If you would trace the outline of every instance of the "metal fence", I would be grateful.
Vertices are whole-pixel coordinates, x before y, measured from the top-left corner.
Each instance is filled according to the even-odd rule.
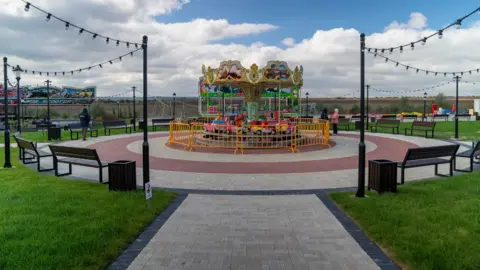
[[[264,125],[252,125],[239,127],[234,125],[225,124],[219,125],[196,123],[189,124],[177,122],[171,122],[168,143],[182,145],[186,149],[191,151],[198,147],[209,148],[220,148],[233,149],[242,153],[244,149],[269,149],[288,148],[293,152],[298,151],[298,147],[317,145],[329,145],[330,134],[329,121],[317,120],[316,123],[280,123]]]

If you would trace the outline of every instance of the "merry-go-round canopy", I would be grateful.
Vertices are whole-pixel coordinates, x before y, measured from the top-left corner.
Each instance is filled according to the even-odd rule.
[[[228,60],[220,63],[219,67],[214,69],[209,66],[205,69],[205,65],[202,65],[203,81],[204,85],[228,85],[240,88],[266,88],[289,87],[301,87],[303,84],[303,67],[296,66],[293,71],[288,66],[286,62],[282,61],[269,61],[265,67],[260,70],[256,64],[252,64],[249,69],[243,67],[239,61],[235,60]]]

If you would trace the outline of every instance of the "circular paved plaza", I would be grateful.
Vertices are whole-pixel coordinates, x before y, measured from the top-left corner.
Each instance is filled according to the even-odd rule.
[[[297,190],[343,188],[356,186],[358,171],[358,133],[350,132],[344,132],[337,136],[333,136],[330,145],[300,148],[300,152],[292,153],[287,149],[263,150],[253,150],[245,149],[245,154],[233,154],[233,149],[198,148],[193,151],[184,151],[183,147],[166,144],[168,137],[168,132],[158,132],[149,134],[151,181],[153,186],[161,188],[196,190]],[[97,149],[101,159],[107,162],[118,160],[135,160],[137,165],[138,185],[142,184],[142,148],[143,138],[141,134],[134,135],[123,135],[94,138],[87,141],[69,141],[61,144],[93,148]],[[430,146],[448,144],[444,141],[399,135],[383,134],[369,134],[366,138],[367,160],[378,159],[386,159],[401,162],[408,148],[423,146]],[[433,168],[427,168],[410,169],[406,171],[406,181],[434,177]],[[74,175],[84,178],[96,179],[95,175],[89,176],[90,172],[79,167],[74,169]],[[466,167],[466,161],[459,160],[458,167]],[[440,172],[447,172],[447,167],[440,166]]]

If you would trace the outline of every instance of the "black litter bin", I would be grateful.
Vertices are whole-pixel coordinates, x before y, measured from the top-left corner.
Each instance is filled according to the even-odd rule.
[[[119,160],[108,164],[109,182],[109,190],[122,191],[132,191],[136,190],[136,161]]]
[[[50,139],[55,140],[61,140],[61,135],[62,129],[60,127],[50,126],[48,129],[48,135]]]
[[[371,123],[375,123],[376,119],[376,117],[370,117],[370,121]]]
[[[356,121],[355,122],[355,130],[360,130],[360,120]]]
[[[139,129],[142,130],[143,130],[143,125],[144,127],[143,121],[139,121],[138,124]]]
[[[369,164],[368,185],[368,190],[372,189],[377,191],[378,193],[389,192],[397,192],[397,163],[389,160],[369,160]]]

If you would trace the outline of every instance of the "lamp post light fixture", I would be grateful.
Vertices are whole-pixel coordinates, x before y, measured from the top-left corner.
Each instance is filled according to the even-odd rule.
[[[176,94],[174,91],[173,96],[173,115],[172,113],[173,117],[172,116],[173,120],[175,120],[176,114],[175,108],[176,104]]]
[[[19,85],[21,77],[21,74],[23,71],[19,66],[18,64],[13,70],[15,73],[16,78],[17,82],[17,94],[16,92],[17,98],[17,104],[16,108],[17,114],[16,112],[17,124],[17,130],[16,134],[17,136],[21,136],[21,108],[20,89]]]
[[[424,103],[423,106],[424,104],[423,112],[423,116],[422,121],[426,121],[427,120],[426,113],[426,104],[427,98],[427,94],[425,91],[423,99]]]
[[[4,168],[12,168],[10,157],[10,133],[8,121],[8,91],[7,87],[8,83],[7,66],[7,57],[3,57],[4,69],[4,90],[3,88],[4,96],[4,129],[5,127],[4,134],[4,143],[5,147],[4,149],[5,157]]]
[[[309,94],[307,91],[305,95],[306,95],[306,115],[308,118],[309,105],[308,100]]]

